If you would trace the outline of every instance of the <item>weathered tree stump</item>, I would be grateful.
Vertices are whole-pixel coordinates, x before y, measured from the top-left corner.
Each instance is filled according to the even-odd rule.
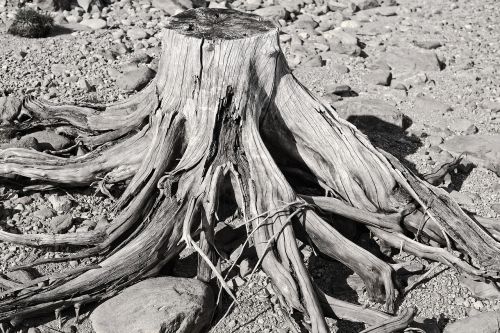
[[[30,265],[100,255],[105,258],[98,265],[39,279],[32,284],[7,290],[0,301],[0,320],[54,310],[59,314],[61,309],[107,298],[145,277],[153,276],[185,246],[193,246],[200,254],[198,278],[205,281],[212,279],[218,257],[213,240],[218,208],[228,199],[220,194],[223,185],[231,184],[242,219],[259,257],[259,263],[282,296],[288,310],[301,312],[309,319],[311,332],[328,332],[324,313],[376,325],[370,332],[387,332],[401,329],[411,321],[413,311],[407,311],[396,317],[332,299],[321,292],[309,275],[297,246],[294,228],[307,234],[312,246],[324,254],[342,262],[363,278],[370,296],[393,309],[396,293],[393,270],[390,265],[346,238],[323,218],[327,215],[349,223],[364,224],[378,237],[396,248],[455,267],[468,273],[494,279],[500,268],[499,245],[486,229],[466,215],[445,192],[416,177],[390,155],[374,148],[367,138],[301,85],[291,73],[279,45],[279,31],[273,24],[253,15],[222,9],[196,9],[176,15],[167,25],[158,74],[147,87],[126,101],[106,106],[54,105],[45,101],[26,98],[20,104],[10,100],[0,111],[4,132],[24,134],[41,127],[58,128],[74,138],[75,148],[82,147],[90,151],[82,156],[58,156],[72,151],[45,152],[16,148],[0,150],[0,175],[19,175],[33,180],[72,186],[97,183],[105,194],[113,183],[128,181],[128,185],[117,202],[119,214],[105,232],[95,231],[80,235],[11,235],[2,231],[0,239],[33,246],[70,244],[90,247],[61,259],[38,260]],[[448,248],[428,246],[424,240],[432,240]]]

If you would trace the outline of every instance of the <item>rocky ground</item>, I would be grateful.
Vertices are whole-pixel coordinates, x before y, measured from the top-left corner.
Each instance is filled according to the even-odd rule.
[[[282,26],[281,45],[296,76],[309,88],[334,106],[338,112],[361,128],[374,143],[395,155],[416,172],[422,174],[462,153],[477,167],[471,168],[465,163],[443,185],[464,208],[485,217],[500,218],[500,41],[500,7],[495,0],[392,0],[342,0],[338,2],[323,0],[242,1],[210,2],[211,7],[229,6],[276,20]],[[156,0],[116,1],[101,9],[82,0],[72,10],[53,12],[58,27],[50,37],[35,40],[17,37],[5,33],[18,8],[9,1],[0,0],[0,94],[24,93],[58,102],[110,102],[122,99],[144,86],[155,74],[160,53],[162,30],[168,17],[193,4],[188,0],[176,2]],[[0,186],[3,207],[0,224],[3,229],[23,233],[60,232],[77,232],[99,228],[113,220],[112,201],[89,190],[67,192],[61,189],[44,192],[22,192],[6,180]],[[472,314],[500,309],[496,287],[479,285],[450,269],[438,266],[428,279],[407,294],[398,307],[417,306],[419,318],[427,318],[428,331]],[[241,302],[209,332],[295,332],[293,320],[282,310],[275,294],[264,275],[258,273],[250,277],[252,260],[240,263],[239,273],[230,281]],[[376,307],[367,301],[362,284],[350,271],[335,263],[325,262],[304,250],[305,257],[314,277],[326,291],[339,298]],[[0,270],[43,257],[58,256],[61,253],[1,243]],[[393,250],[393,262],[409,261],[408,271],[418,273],[403,276],[402,284],[415,280],[433,264]],[[63,322],[63,331],[92,332],[88,311],[79,326],[75,328],[73,315],[68,312]],[[39,142],[49,144],[55,149],[65,147],[67,140],[57,133],[41,132],[34,134]],[[45,265],[38,269],[43,273],[92,264],[97,258],[61,265]],[[364,328],[361,324],[331,320],[332,331],[359,332]],[[53,332],[57,326],[54,321],[36,322],[42,332]],[[179,268],[173,272],[181,276],[192,276],[193,272]],[[13,279],[23,282],[31,276],[18,273]],[[230,302],[222,300],[223,309],[217,318],[221,317]],[[181,261],[189,262],[190,255],[186,253]]]

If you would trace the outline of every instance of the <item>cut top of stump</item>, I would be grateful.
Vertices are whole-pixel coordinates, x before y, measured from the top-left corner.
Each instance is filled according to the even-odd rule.
[[[252,36],[277,30],[277,27],[270,21],[268,21],[257,15],[245,13],[230,9],[210,8],[199,8],[197,9],[191,9],[178,14],[172,17],[166,28],[174,30],[184,35],[202,39],[207,39],[211,40],[218,39],[226,39],[226,40],[247,38]]]

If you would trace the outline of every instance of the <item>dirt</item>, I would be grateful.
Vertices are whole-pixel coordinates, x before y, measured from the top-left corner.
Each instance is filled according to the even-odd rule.
[[[471,134],[457,132],[461,127],[457,123],[466,120],[481,134],[500,134],[500,38],[500,8],[495,0],[460,0],[426,1],[398,0],[396,6],[369,9],[352,13],[347,10],[336,12],[327,10],[323,1],[299,1],[305,5],[289,19],[282,35],[282,47],[296,75],[305,86],[335,106],[339,99],[346,103],[353,98],[368,98],[386,101],[404,115],[406,120],[404,129],[390,127],[385,131],[368,127],[364,131],[375,144],[397,156],[416,173],[426,174],[438,163],[451,160],[451,155],[439,147],[441,141],[453,136]],[[78,24],[67,24],[50,37],[42,39],[19,38],[6,33],[14,8],[0,6],[0,93],[25,93],[59,102],[87,101],[107,103],[125,98],[133,92],[120,90],[116,81],[121,73],[139,67],[157,68],[163,23],[168,17],[163,11],[153,10],[149,1],[139,1],[133,7],[126,1],[112,3],[104,13],[108,23],[105,29],[94,30]],[[112,201],[90,189],[55,189],[48,192],[23,192],[6,179],[0,186],[2,202],[0,226],[5,230],[27,233],[47,232],[50,218],[37,218],[34,213],[51,206],[47,197],[55,193],[70,200],[74,225],[68,232],[95,228],[98,223],[107,223],[113,219]],[[209,332],[296,332],[296,323],[283,308],[264,274],[258,271],[253,277],[235,275],[231,282],[241,303],[221,318],[231,303],[224,297],[217,317],[218,323]],[[459,272],[440,265],[429,278],[409,292],[398,304],[398,309],[416,305],[420,317],[442,329],[448,323],[478,312],[500,310],[500,304],[497,299],[484,300],[474,297],[468,289],[459,283]],[[500,218],[493,206],[500,203],[500,181],[498,175],[484,168],[477,167],[453,175],[444,186],[464,208],[485,217]],[[303,254],[313,277],[323,289],[335,297],[377,308],[381,305],[369,302],[363,289],[349,270],[338,263],[326,261],[317,257],[304,245]],[[420,52],[435,53],[440,63],[440,70],[412,70],[409,75],[380,65],[394,49],[409,49],[410,58]],[[62,251],[50,251],[1,243],[0,268],[2,272],[15,265],[30,262],[38,258],[62,255]],[[343,26],[350,35],[358,38],[361,56],[341,54],[322,38],[321,27],[329,24],[332,28]],[[391,254],[392,262],[407,261],[422,270],[400,279],[402,284],[416,280],[432,263],[395,250]],[[39,271],[43,274],[95,263],[99,258],[91,258],[83,261],[39,266]],[[328,320],[333,332],[360,332],[365,325],[343,321]],[[391,70],[394,82],[389,86],[374,84],[371,76],[382,70]],[[48,317],[24,325],[37,325],[42,332],[55,332],[58,324]],[[322,24],[313,31],[300,28],[307,25],[294,18],[306,13]],[[185,267],[175,268],[178,275],[195,276],[189,264],[191,253],[183,253],[181,262]],[[88,316],[92,308],[87,308],[77,328],[78,332],[93,332]],[[333,88],[347,84],[357,97],[341,97],[331,92]],[[125,37],[132,26],[145,32],[148,37],[135,40]],[[75,325],[73,312],[64,312],[63,331],[70,332],[70,326]],[[250,4],[233,3],[235,9],[270,7],[271,0],[249,8]],[[438,46],[430,51],[418,46]],[[423,104],[422,97],[430,99],[431,103]],[[89,85],[78,82],[83,78]]]

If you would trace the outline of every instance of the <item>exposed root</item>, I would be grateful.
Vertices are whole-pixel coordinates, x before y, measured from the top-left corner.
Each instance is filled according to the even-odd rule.
[[[393,157],[374,148],[366,137],[322,103],[297,81],[290,71],[278,44],[278,30],[270,23],[250,15],[229,10],[201,9],[185,11],[169,21],[164,37],[163,52],[157,77],[147,88],[126,101],[107,106],[84,106],[56,105],[28,98],[22,104],[11,100],[0,112],[0,118],[16,133],[25,134],[40,128],[57,128],[73,139],[74,146],[54,154],[11,148],[0,151],[0,175],[12,177],[17,175],[51,184],[79,186],[97,184],[103,193],[111,195],[108,185],[131,179],[116,204],[118,215],[104,231],[70,235],[14,235],[0,231],[0,240],[33,246],[74,245],[91,247],[64,258],[41,259],[22,267],[94,256],[103,258],[99,265],[35,280],[29,285],[10,284],[10,289],[0,295],[0,320],[49,312],[74,307],[77,318],[81,305],[108,298],[142,278],[153,276],[185,246],[192,246],[199,255],[198,276],[204,282],[216,277],[227,292],[234,297],[218,267],[220,255],[214,245],[214,230],[218,221],[217,213],[226,200],[223,186],[230,185],[248,235],[245,245],[254,245],[259,259],[257,264],[270,278],[288,312],[301,312],[313,333],[329,332],[324,315],[332,312],[338,317],[361,321],[373,325],[364,332],[391,332],[405,329],[414,314],[413,309],[403,309],[397,317],[331,299],[316,288],[301,256],[293,226],[322,253],[343,263],[361,276],[371,297],[385,303],[390,311],[394,310],[396,290],[391,266],[343,236],[340,222],[333,228],[312,209],[349,223],[363,224],[376,236],[398,249],[457,268],[473,275],[496,280],[500,266],[499,228],[487,221],[471,219],[446,193],[413,175]],[[427,180],[437,183],[454,164],[441,169]],[[80,156],[62,157],[78,149],[90,151]],[[446,245],[447,249],[423,244]]]

